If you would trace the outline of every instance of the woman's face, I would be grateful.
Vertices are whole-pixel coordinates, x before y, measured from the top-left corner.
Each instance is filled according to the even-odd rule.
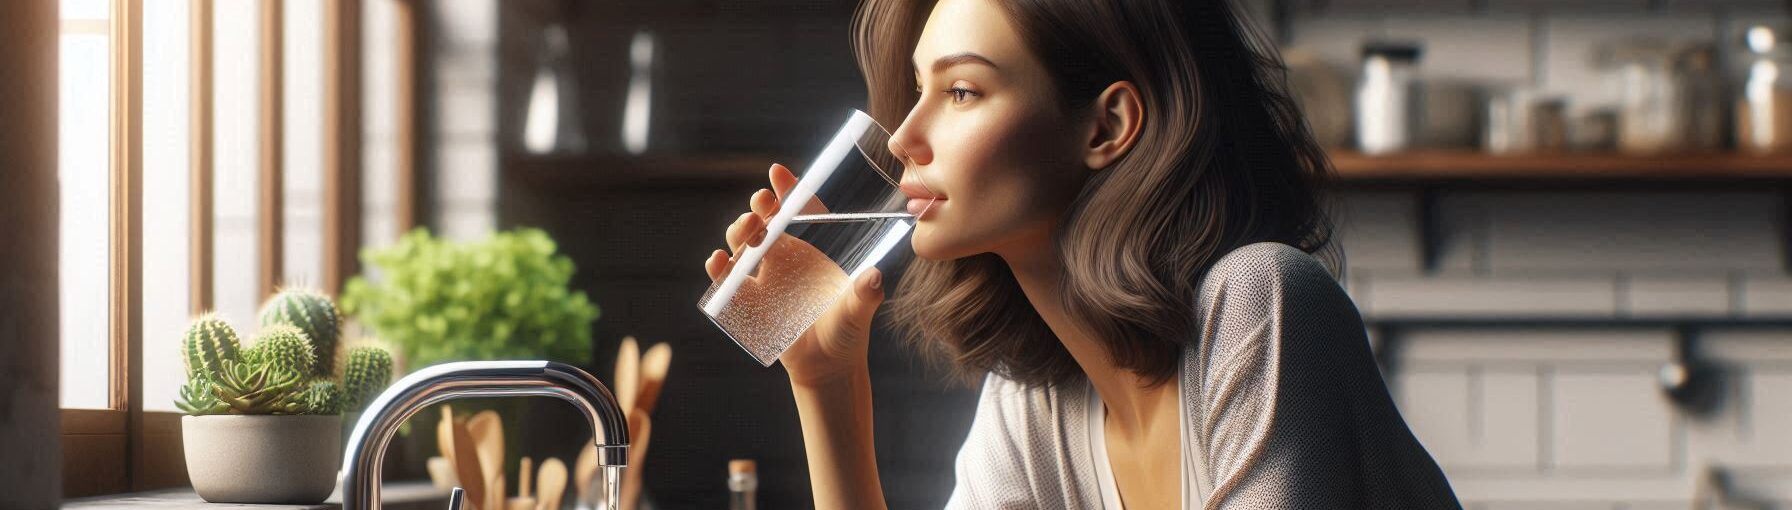
[[[1002,10],[987,0],[940,0],[930,14],[912,57],[920,93],[919,101],[891,137],[891,149],[907,163],[902,185],[909,197],[911,212],[918,212],[932,196],[937,198],[921,217],[911,240],[916,255],[931,260],[946,260],[993,252],[1005,257],[1026,256],[1050,248],[1054,228],[1090,174],[1080,158],[1079,129],[1060,107],[1048,73],[1023,43]]]

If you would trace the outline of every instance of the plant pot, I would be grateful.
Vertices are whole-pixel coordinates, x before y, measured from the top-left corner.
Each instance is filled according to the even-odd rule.
[[[210,415],[182,417],[182,430],[187,470],[194,489],[201,498],[212,503],[313,504],[322,502],[334,491],[341,462],[341,417],[337,415]]]

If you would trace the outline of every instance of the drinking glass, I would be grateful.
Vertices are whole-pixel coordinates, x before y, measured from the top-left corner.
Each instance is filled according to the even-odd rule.
[[[761,243],[736,252],[731,269],[709,287],[697,304],[704,314],[755,360],[768,367],[835,302],[839,300],[862,273],[874,267],[899,265],[906,256],[889,256],[896,244],[906,241],[917,216],[906,211],[907,198],[899,189],[904,167],[888,149],[889,134],[868,115],[856,109],[782,200],[779,208],[766,223]]]

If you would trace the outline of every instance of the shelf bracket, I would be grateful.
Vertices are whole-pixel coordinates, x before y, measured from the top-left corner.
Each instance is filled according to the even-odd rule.
[[[1419,238],[1420,266],[1426,274],[1436,273],[1441,257],[1445,234],[1440,207],[1439,190],[1434,186],[1426,186],[1419,189],[1416,204],[1415,219]]]
[[[1779,218],[1783,268],[1786,273],[1792,274],[1792,185],[1783,185],[1780,189],[1780,208],[1781,214]]]

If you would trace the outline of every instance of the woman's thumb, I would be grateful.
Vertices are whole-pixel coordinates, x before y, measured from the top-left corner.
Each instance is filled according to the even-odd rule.
[[[873,315],[884,299],[885,295],[881,270],[874,267],[869,269],[854,282],[854,289],[850,298],[852,302],[849,308],[849,314],[856,327],[869,328]]]

